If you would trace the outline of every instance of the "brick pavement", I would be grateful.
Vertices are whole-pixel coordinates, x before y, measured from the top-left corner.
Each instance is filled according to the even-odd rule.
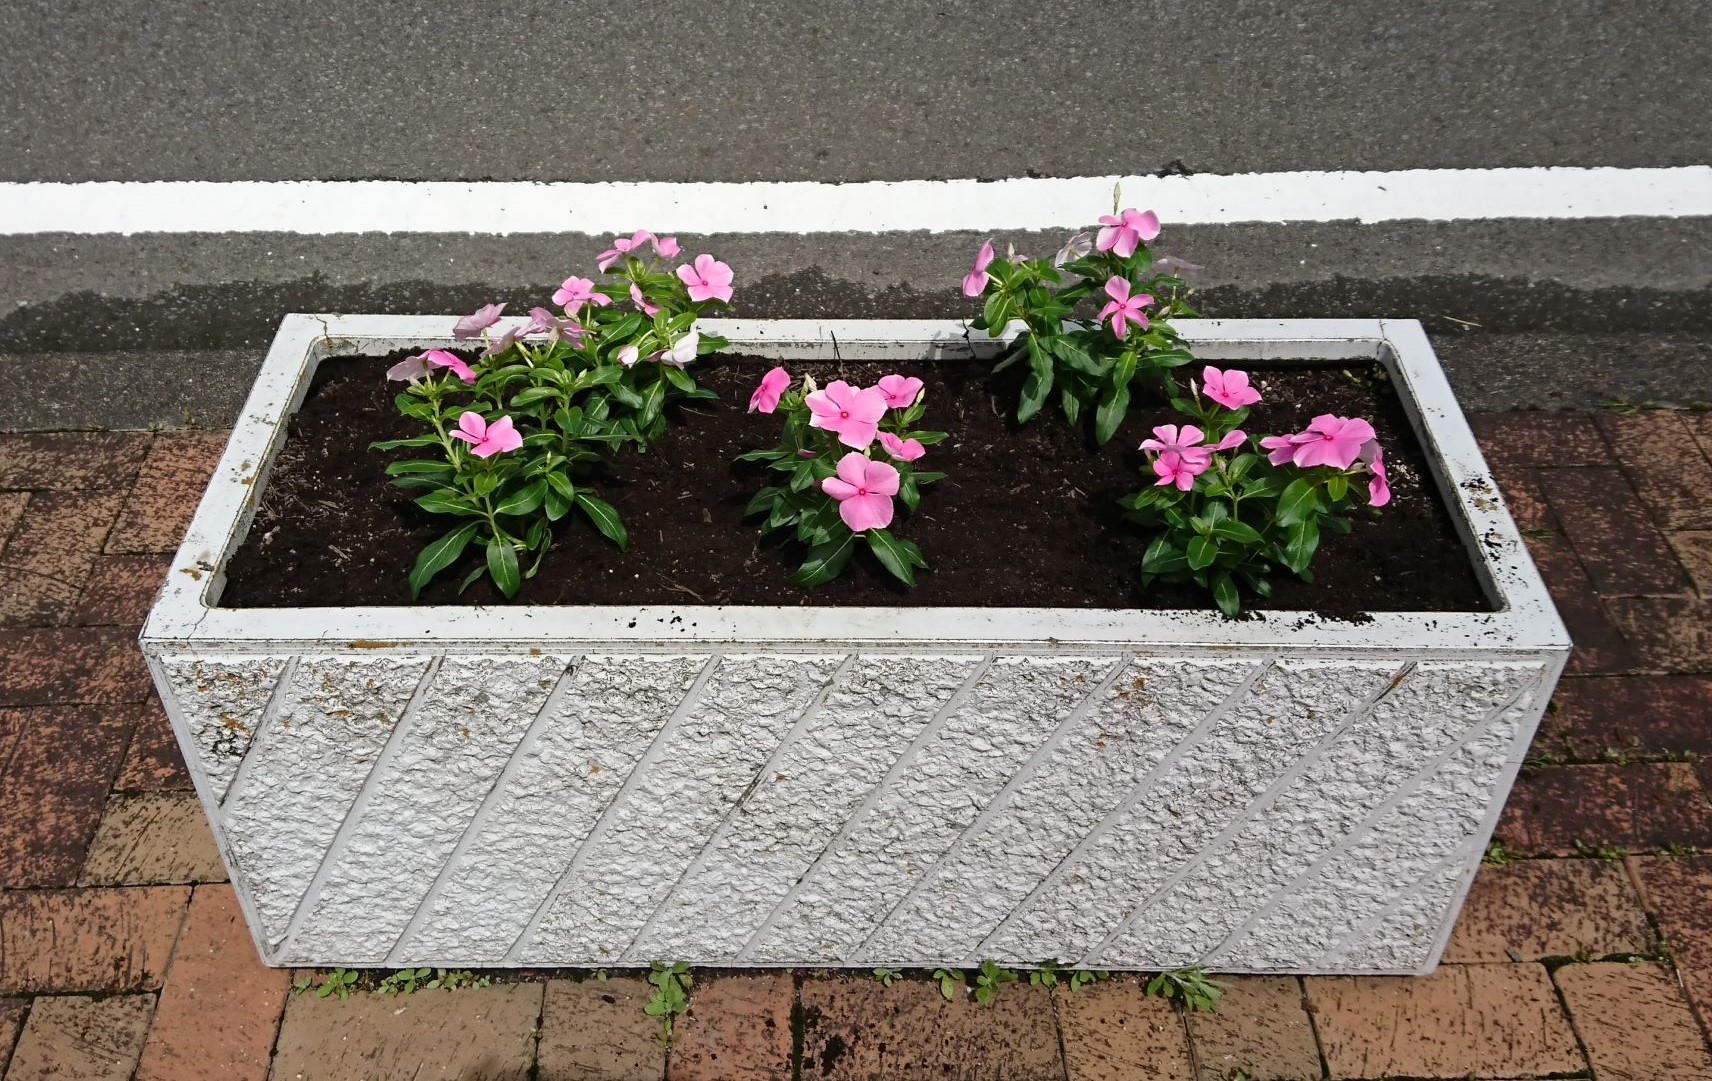
[[[1431,978],[1235,978],[1219,1012],[1187,1016],[1124,977],[1071,994],[1010,985],[992,1008],[943,1000],[932,985],[810,973],[702,974],[670,1055],[641,1011],[648,987],[630,973],[606,980],[504,979],[487,988],[339,1000],[292,993],[292,974],[260,967],[132,639],[223,440],[221,433],[0,435],[0,1077],[116,1079],[507,1078],[998,1078],[1108,1079],[1583,1077],[1712,1080],[1712,854],[1712,711],[1712,417],[1701,413],[1480,415],[1474,425],[1579,647],[1500,824],[1498,860],[1484,866],[1440,968]]]

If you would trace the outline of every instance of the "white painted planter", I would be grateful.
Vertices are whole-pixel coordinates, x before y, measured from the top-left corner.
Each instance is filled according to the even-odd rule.
[[[1482,614],[1382,613],[1361,624],[1277,612],[1233,624],[1208,611],[695,607],[221,609],[213,606],[292,413],[321,357],[446,344],[452,317],[287,316],[142,636],[144,649],[264,959],[271,964],[518,966],[620,965],[667,959],[710,965],[969,966],[985,958],[1151,970],[1196,964],[1223,971],[1417,973],[1433,968],[1570,645],[1418,324],[1411,321],[1184,322],[1181,329],[1203,359],[1376,358],[1389,368],[1440,471],[1439,484],[1499,610]],[[921,360],[995,349],[957,322],[755,322],[719,325],[738,350],[774,357]]]

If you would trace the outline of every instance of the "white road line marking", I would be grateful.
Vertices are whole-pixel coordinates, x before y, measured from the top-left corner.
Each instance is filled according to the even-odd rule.
[[[1712,215],[1712,165],[1666,168],[1522,168],[1369,172],[1294,172],[1222,175],[829,183],[803,182],[707,183],[624,182],[602,183],[327,181],[0,183],[0,234],[254,233],[339,234],[371,232],[482,234],[627,232],[635,228],[703,234],[1051,230],[1084,227],[1111,208],[1113,187],[1121,185],[1123,205],[1154,209],[1169,224],[1293,222],[1671,217]]]

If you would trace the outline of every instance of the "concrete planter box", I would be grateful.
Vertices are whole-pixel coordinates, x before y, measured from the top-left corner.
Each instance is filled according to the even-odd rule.
[[[290,417],[321,357],[446,344],[451,317],[288,316],[143,633],[143,646],[261,952],[268,964],[519,966],[620,965],[667,959],[714,965],[971,965],[985,958],[1147,970],[1199,964],[1229,972],[1420,973],[1434,966],[1570,645],[1417,322],[1380,321],[1186,322],[1181,329],[1204,359],[1376,358],[1390,369],[1440,473],[1437,480],[1499,610],[1479,614],[1385,613],[1359,624],[1279,612],[1234,624],[1209,611],[704,607],[218,609],[223,566],[243,537]],[[721,325],[736,349],[774,357],[922,360],[996,348],[956,322],[756,322]]]

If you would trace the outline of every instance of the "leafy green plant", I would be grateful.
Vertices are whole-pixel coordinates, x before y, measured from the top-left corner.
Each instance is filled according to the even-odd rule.
[[[357,988],[362,975],[358,971],[335,967],[323,980],[315,992],[318,998],[326,998],[336,996],[342,1001],[348,999]]]
[[[893,534],[894,498],[912,513],[920,506],[920,487],[943,478],[944,474],[914,468],[927,447],[944,439],[946,433],[916,429],[925,411],[921,379],[894,374],[885,376],[873,387],[859,388],[837,379],[821,390],[808,378],[795,390],[785,369],[777,367],[767,372],[751,398],[750,411],[785,414],[785,426],[779,447],[741,454],[737,461],[762,463],[784,476],[782,483],[764,487],[749,501],[745,515],[765,515],[762,532],[786,531],[807,547],[806,557],[790,581],[805,588],[825,584],[843,572],[861,541],[882,568],[907,586],[915,585],[915,571],[927,565],[917,545]]]
[[[376,984],[373,993],[379,995],[411,994],[432,979],[433,970],[427,967],[402,969],[382,979]]]
[[[730,299],[730,268],[705,255],[674,273],[642,255],[649,249],[668,260],[678,253],[677,241],[640,232],[634,246],[602,254],[602,270],[619,264],[609,285],[572,276],[553,295],[562,315],[535,307],[528,322],[495,332],[504,305],[487,305],[457,323],[454,340],[479,339],[486,347],[473,359],[439,348],[411,356],[388,370],[388,378],[408,384],[395,400],[401,413],[432,430],[421,435],[373,443],[374,451],[433,451],[386,466],[395,486],[415,492],[421,509],[462,520],[456,527],[421,550],[409,578],[413,596],[475,546],[485,557],[462,580],[465,588],[486,573],[507,598],[535,573],[552,541],[554,525],[576,511],[613,543],[625,547],[629,537],[615,509],[595,493],[595,477],[610,451],[629,445],[642,452],[666,430],[669,404],[713,397],[685,368],[696,357],[725,347],[724,339],[699,332],[696,320],[715,303]]]
[[[1208,976],[1199,966],[1160,973],[1152,978],[1145,986],[1145,993],[1180,1002],[1186,1008],[1192,1011],[1212,1011],[1224,993],[1224,985]]]
[[[662,1040],[670,1041],[673,1035],[675,1019],[688,1011],[690,994],[694,981],[687,964],[655,962],[646,980],[656,988],[644,1008],[646,1015],[660,1019]]]
[[[1165,372],[1193,360],[1169,320],[1196,314],[1187,303],[1187,285],[1173,267],[1157,265],[1147,244],[1159,233],[1159,222],[1155,214],[1127,209],[1103,218],[1096,236],[1077,234],[1051,259],[1010,255],[997,259],[990,241],[984,244],[963,286],[965,296],[985,298],[982,312],[972,325],[998,337],[1012,320],[1025,324],[994,371],[1027,362],[1028,372],[1016,409],[1016,419],[1025,424],[1055,397],[1066,420],[1073,426],[1091,414],[1095,441],[1104,444],[1114,435],[1129,409],[1133,384],[1139,377],[1163,387]],[[1094,319],[1078,318],[1077,308],[1087,302],[1104,304]]]
[[[1018,981],[1018,975],[1015,971],[1001,967],[994,961],[989,959],[982,962],[975,975],[974,996],[979,1005],[991,1005],[1003,985]]]
[[[1366,420],[1323,414],[1301,433],[1260,438],[1258,454],[1240,426],[1261,396],[1249,383],[1247,373],[1206,366],[1202,384],[1172,398],[1172,406],[1198,423],[1158,426],[1140,448],[1148,454],[1154,484],[1120,501],[1129,519],[1152,529],[1155,534],[1141,560],[1141,581],[1191,581],[1211,591],[1218,608],[1230,618],[1240,613],[1242,590],[1264,597],[1272,593],[1270,577],[1280,566],[1311,582],[1310,566],[1325,532],[1348,533],[1355,508],[1355,485],[1366,478],[1369,505],[1378,508],[1390,503],[1389,482],[1375,430]]]
[[[1489,845],[1482,862],[1498,866],[1504,866],[1512,864],[1520,860],[1522,856],[1507,846],[1502,839],[1494,839]]]
[[[967,989],[966,979],[963,973],[955,970],[941,968],[935,970],[932,974],[932,979],[936,982],[943,997],[948,1001],[955,1001],[959,992]]]
[[[1076,970],[1070,973],[1068,984],[1071,991],[1075,992],[1092,983],[1108,981],[1111,977],[1109,972],[1104,970]]]
[[[1042,961],[1036,968],[1029,972],[1029,982],[1031,986],[1055,990],[1059,983],[1058,968],[1057,962],[1052,960]]]
[[[901,970],[893,968],[878,967],[873,970],[873,977],[885,987],[889,987],[904,977]]]

